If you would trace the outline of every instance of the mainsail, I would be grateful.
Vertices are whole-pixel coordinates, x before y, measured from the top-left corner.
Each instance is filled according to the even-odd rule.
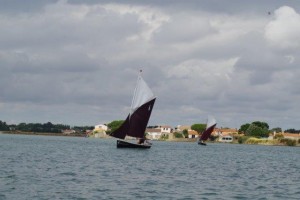
[[[209,116],[207,122],[206,128],[205,130],[202,134],[200,138],[200,141],[204,141],[208,139],[213,131],[217,123],[216,122],[215,118],[211,116]]]
[[[126,135],[133,137],[140,138],[144,138],[145,131],[155,102],[156,98],[151,90],[141,76],[140,74],[137,81],[137,85],[134,92],[131,108],[131,110],[129,114],[124,122],[118,129],[111,133],[111,136],[118,138],[123,139],[127,136]]]

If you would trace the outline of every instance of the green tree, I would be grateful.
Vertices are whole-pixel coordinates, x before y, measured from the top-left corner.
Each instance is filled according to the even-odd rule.
[[[268,129],[259,127],[259,126],[254,125],[256,124],[251,124],[247,130],[246,129],[245,135],[248,136],[256,137],[258,138],[263,137],[267,137],[269,136],[269,132]]]
[[[185,128],[182,132],[185,138],[188,138],[188,130],[186,129]]]
[[[279,127],[275,127],[277,128],[273,128],[269,131],[274,132],[275,131],[277,133],[281,133],[282,131],[283,130]]]
[[[5,123],[7,122],[2,122],[0,119],[0,131],[8,131],[9,130],[9,126]]]
[[[244,124],[243,124],[238,131],[240,134],[245,133],[248,128],[249,128],[250,124],[248,123]]]
[[[177,138],[183,138],[183,134],[182,133],[174,132],[174,137]]]
[[[109,129],[108,134],[109,134],[120,127],[124,122],[126,120],[115,120],[111,122],[107,124],[107,125]]]
[[[297,134],[300,133],[300,130],[290,129],[288,129],[283,132],[289,133],[293,133]]]
[[[17,130],[24,131],[29,131],[26,123],[19,123],[16,128]]]
[[[255,121],[251,123],[257,126],[262,128],[263,130],[264,128],[268,130],[269,129],[269,125],[265,122],[257,121]]]
[[[202,133],[206,128],[206,124],[193,124],[191,127],[191,129],[197,131],[198,134]]]
[[[25,124],[27,123],[21,123],[16,126],[14,124],[14,129],[21,131],[32,132],[38,132],[55,133],[61,133],[63,129],[68,129],[71,127],[67,125],[57,124],[57,125],[50,123],[52,122],[48,122],[43,124],[39,123],[31,123]]]

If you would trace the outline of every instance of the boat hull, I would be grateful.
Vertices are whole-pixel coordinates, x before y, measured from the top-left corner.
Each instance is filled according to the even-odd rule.
[[[136,144],[128,142],[121,140],[117,140],[117,148],[134,148],[147,149],[151,148],[151,145],[149,144]]]
[[[205,145],[207,144],[202,141],[198,141],[198,144],[201,145]]]

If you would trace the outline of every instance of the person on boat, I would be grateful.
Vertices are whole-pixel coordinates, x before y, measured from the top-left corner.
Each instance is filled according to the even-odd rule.
[[[145,142],[145,138],[139,138],[138,140],[138,144],[144,144]]]

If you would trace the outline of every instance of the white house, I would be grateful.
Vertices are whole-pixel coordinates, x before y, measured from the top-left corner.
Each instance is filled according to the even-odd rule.
[[[173,131],[172,127],[167,125],[162,125],[164,126],[159,126],[159,128],[160,128],[162,133],[172,133]]]
[[[107,126],[103,124],[98,124],[100,125],[95,125],[94,130],[100,130],[107,131],[108,129],[108,127]]]
[[[198,132],[194,130],[191,129],[191,126],[187,125],[178,125],[177,127],[177,131],[180,132],[184,132],[182,131],[187,130],[188,132],[188,138],[198,138],[199,136]]]
[[[229,135],[225,135],[227,136],[220,136],[219,139],[220,142],[233,142],[233,137]]]
[[[106,137],[106,132],[108,129],[108,127],[107,126],[103,124],[98,124],[100,125],[95,125],[93,132],[94,137],[97,138],[101,138]]]
[[[188,138],[191,138],[189,139],[194,138],[198,138],[199,136],[198,132],[194,130],[188,130]]]
[[[162,135],[168,135],[173,132],[173,131],[172,127],[167,125],[162,125],[164,126],[159,126],[155,128],[147,128],[145,132],[149,135],[147,137],[150,139],[156,140],[160,138],[161,138]]]
[[[159,128],[147,128],[146,131],[147,135],[148,133],[147,138],[149,139],[156,140],[160,138],[162,134],[161,129]]]

